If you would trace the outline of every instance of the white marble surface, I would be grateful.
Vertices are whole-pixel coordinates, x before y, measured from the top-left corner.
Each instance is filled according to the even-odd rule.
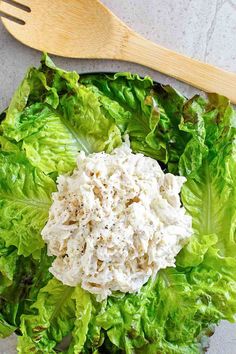
[[[102,0],[108,7],[134,29],[151,40],[170,48],[229,70],[236,72],[236,0]],[[40,57],[39,53],[20,44],[8,35],[0,23],[0,111],[6,107],[12,94],[29,65],[38,65]],[[151,70],[138,65],[122,62],[78,60],[71,60],[59,58],[54,58],[57,64],[69,69],[74,69],[80,72],[99,71],[132,71],[144,76],[148,74],[160,82],[173,84],[188,96],[197,90]],[[222,323],[211,340],[210,354],[236,354],[236,325]],[[0,341],[0,354],[16,354],[14,337],[9,339]]]

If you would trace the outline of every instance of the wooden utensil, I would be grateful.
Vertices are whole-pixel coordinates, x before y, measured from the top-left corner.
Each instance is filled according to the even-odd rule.
[[[11,17],[1,19],[3,24],[14,37],[23,43],[33,48],[63,57],[80,58],[90,58],[115,59],[134,62],[151,68],[208,92],[216,92],[227,96],[232,102],[236,104],[236,73],[231,73],[180,54],[158,45],[144,38],[129,28],[102,4],[97,0],[19,0],[15,1],[3,0],[0,3],[0,12]],[[15,18],[21,21],[15,22]]]

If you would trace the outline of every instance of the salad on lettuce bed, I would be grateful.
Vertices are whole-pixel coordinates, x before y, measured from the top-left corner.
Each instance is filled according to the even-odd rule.
[[[236,165],[235,137],[236,131],[236,115],[227,98],[214,94],[209,94],[208,99],[198,96],[188,99],[169,86],[155,85],[149,77],[143,78],[129,73],[79,75],[75,72],[66,72],[56,67],[48,56],[44,55],[40,69],[30,69],[14,96],[7,110],[1,115],[0,136],[0,333],[2,339],[14,332],[18,335],[18,352],[23,354],[36,353],[56,353],[58,346],[66,336],[71,344],[63,353],[100,353],[181,354],[200,353],[204,350],[203,339],[212,333],[212,326],[223,319],[234,322],[236,310],[236,197],[235,193]],[[49,209],[52,202],[51,194],[56,191],[56,180],[59,174],[71,173],[76,165],[76,158],[81,149],[87,153],[104,151],[109,152],[120,145],[125,134],[129,135],[132,150],[156,159],[161,165],[164,171],[185,176],[187,180],[182,189],[181,198],[184,208],[192,218],[194,234],[176,258],[176,266],[159,271],[155,279],[150,279],[137,294],[114,293],[102,302],[97,302],[95,297],[80,287],[69,287],[54,278],[48,270],[55,258],[49,257],[40,233],[47,221]]]

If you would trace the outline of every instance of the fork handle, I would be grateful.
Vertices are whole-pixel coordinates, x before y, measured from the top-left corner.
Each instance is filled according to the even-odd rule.
[[[122,48],[121,55],[118,59],[124,60],[137,63],[151,68],[198,88],[207,92],[216,92],[229,98],[231,102],[236,104],[236,73],[228,72],[224,70],[188,57],[163,47],[152,42],[133,32],[130,32],[122,44]]]

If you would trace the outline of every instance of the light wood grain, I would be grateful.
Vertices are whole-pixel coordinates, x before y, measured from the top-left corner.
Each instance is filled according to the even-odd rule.
[[[216,92],[226,96],[234,103],[236,103],[236,74],[228,72],[216,67],[206,64],[160,46],[140,36],[129,28],[97,0],[33,0],[17,0],[31,8],[30,14],[1,1],[0,6],[1,11],[23,20],[26,25],[21,25],[3,17],[2,21],[4,25],[15,38],[27,45],[38,50],[61,56],[75,58],[89,58],[118,59],[138,63],[180,80],[207,92]]]

